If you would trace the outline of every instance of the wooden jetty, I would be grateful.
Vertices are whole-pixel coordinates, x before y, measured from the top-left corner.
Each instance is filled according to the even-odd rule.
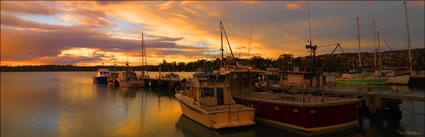
[[[329,94],[341,96],[355,96],[361,98],[365,100],[365,102],[364,106],[366,106],[369,108],[369,112],[373,114],[387,107],[391,108],[392,109],[399,109],[399,104],[401,104],[403,100],[410,101],[414,101],[425,102],[425,92],[421,93],[415,93],[397,92],[385,91],[375,92],[374,88],[370,88],[366,91],[367,90],[356,91],[358,90],[352,90],[332,89],[328,89],[324,90],[323,94]]]
[[[176,79],[166,78],[156,77],[158,78],[146,78],[145,81],[146,83],[144,84],[148,86],[146,87],[164,87],[173,88],[180,85],[181,81],[180,79]]]

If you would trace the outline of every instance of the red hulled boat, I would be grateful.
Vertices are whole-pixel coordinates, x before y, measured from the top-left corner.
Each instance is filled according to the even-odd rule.
[[[323,132],[336,130],[354,126],[356,125],[361,104],[361,100],[356,98],[333,97],[328,95],[318,95],[317,92],[306,92],[313,82],[317,82],[317,77],[311,74],[307,75],[303,72],[297,73],[293,72],[286,82],[300,81],[297,83],[293,83],[293,85],[298,85],[298,87],[293,87],[291,92],[283,92],[279,93],[271,92],[259,92],[255,91],[255,84],[258,80],[258,76],[262,73],[264,73],[259,70],[241,69],[227,70],[227,79],[231,85],[230,89],[233,94],[234,100],[238,103],[253,107],[256,109],[256,119],[277,125],[306,132]]]

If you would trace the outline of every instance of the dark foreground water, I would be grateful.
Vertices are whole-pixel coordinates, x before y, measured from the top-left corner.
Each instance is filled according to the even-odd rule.
[[[97,72],[1,72],[1,137],[94,137],[99,136],[116,137],[137,136],[160,137],[205,137],[236,136],[246,137],[263,136],[298,137],[305,136],[266,124],[257,122],[257,125],[253,126],[220,130],[210,130],[183,116],[173,91],[165,89],[138,89],[112,88],[105,85],[94,85],[91,78]],[[326,134],[319,136],[348,137],[360,137],[364,136],[371,137],[424,137],[424,102],[418,102],[404,101],[400,107],[402,112],[393,112],[372,116],[362,113],[356,127],[334,133]]]

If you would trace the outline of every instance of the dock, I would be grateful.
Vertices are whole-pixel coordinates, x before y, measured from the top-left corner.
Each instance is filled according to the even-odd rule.
[[[399,109],[399,104],[401,104],[403,100],[410,101],[412,101],[425,102],[425,92],[406,92],[384,91],[376,91],[372,88],[367,89],[369,90],[358,90],[336,89],[325,89],[323,93],[328,94],[342,96],[349,96],[353,97],[362,98],[365,102],[364,106],[368,107],[369,108],[369,112],[373,114],[384,109],[384,108],[388,107],[392,109]]]
[[[181,81],[180,79],[163,78],[146,78],[145,80],[145,84],[146,86],[144,87],[162,87],[173,88],[180,85]]]

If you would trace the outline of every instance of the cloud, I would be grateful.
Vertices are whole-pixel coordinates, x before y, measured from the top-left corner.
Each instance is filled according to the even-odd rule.
[[[60,13],[65,11],[61,9],[56,7],[57,6],[50,6],[53,4],[55,5],[56,3],[44,2],[26,1],[1,1],[1,10],[7,12],[17,13],[22,14],[33,14],[50,15],[54,15]]]
[[[59,55],[62,50],[73,48],[96,48],[103,51],[128,52],[140,48],[140,39],[138,40],[123,39],[111,38],[110,36],[95,29],[90,29],[84,26],[65,26],[42,24],[24,20],[14,16],[4,14],[2,17],[1,40],[2,50],[2,59],[5,60],[15,61],[20,60],[25,60],[42,57],[53,57]],[[152,36],[153,39],[145,40],[145,44],[149,52],[149,48],[171,48],[192,50],[203,49],[199,47],[190,47],[176,44],[175,42],[183,39],[182,37],[176,38],[171,38],[163,36]],[[8,27],[33,28],[35,29],[25,29],[19,30],[7,28]],[[44,30],[52,30],[50,31],[36,31],[37,29]]]
[[[116,24],[108,23],[104,18],[96,17],[95,18],[89,17],[76,17],[69,14],[63,15],[65,16],[60,17],[63,21],[68,22],[75,22],[81,24],[91,25],[99,27],[114,27],[115,25]]]
[[[169,1],[161,4],[159,4],[155,6],[159,9],[157,10],[163,10],[170,9],[172,7],[173,1]]]
[[[36,59],[46,64],[56,64],[67,65],[78,64],[82,64],[93,63],[92,65],[98,64],[99,62],[103,61],[100,57],[94,56],[96,57],[88,57],[80,56],[76,57],[70,56],[62,56],[58,57],[54,56],[55,57],[41,57]]]
[[[60,9],[65,12],[59,15],[64,21],[72,22],[78,24],[71,26],[51,25],[38,23],[33,20],[26,20],[16,17],[17,10],[4,12],[2,7],[2,42],[33,50],[37,47],[36,51],[28,51],[24,49],[20,52],[24,54],[5,53],[9,59],[13,59],[46,56],[52,57],[59,55],[62,51],[74,48],[89,48],[98,49],[114,55],[136,57],[140,46],[140,33],[145,32],[145,43],[148,48],[148,61],[155,62],[164,59],[187,61],[197,58],[216,56],[219,52],[220,42],[218,24],[219,20],[223,21],[235,55],[241,54],[242,57],[248,57],[248,45],[251,40],[250,55],[259,55],[269,58],[276,58],[283,53],[288,53],[298,56],[308,55],[305,45],[308,38],[308,15],[303,2],[257,1],[252,4],[242,4],[238,1],[204,2],[183,1],[161,2],[148,1],[138,2],[131,1],[109,2],[90,2],[62,1],[60,2],[43,2],[43,8],[51,9],[53,8]],[[319,45],[340,42],[349,53],[356,45],[356,33],[355,16],[361,16],[361,28],[362,50],[366,51],[371,47],[370,40],[371,20],[377,20],[377,31],[381,32],[382,36],[395,47],[404,48],[404,19],[402,2],[311,2],[311,20],[313,43]],[[414,48],[423,47],[423,6],[413,3],[409,5],[409,22],[411,26],[412,44]],[[34,42],[20,42],[19,36]],[[328,49],[320,49],[317,54],[328,53]],[[20,11],[20,14],[33,14]],[[226,53],[228,54],[227,44],[225,46]],[[5,47],[10,50],[14,47]],[[56,7],[51,5],[61,5]],[[56,15],[52,13],[48,16]],[[19,37],[12,38],[8,36]]]
[[[303,8],[301,4],[302,3],[287,3],[286,5],[285,3],[285,8],[288,10],[302,10]]]

